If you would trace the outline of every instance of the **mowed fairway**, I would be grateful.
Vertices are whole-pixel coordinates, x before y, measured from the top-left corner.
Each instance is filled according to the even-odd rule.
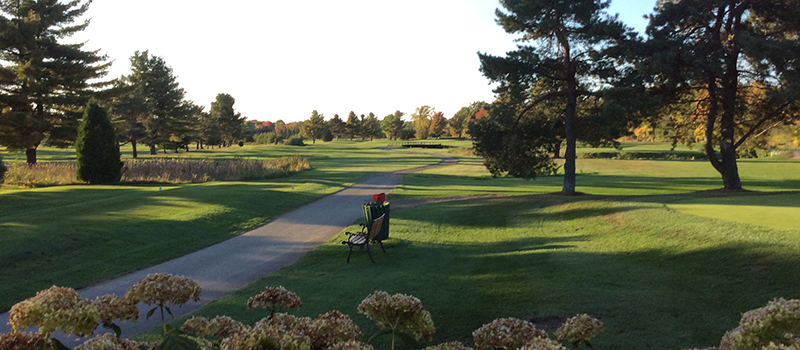
[[[736,327],[742,312],[765,305],[772,297],[800,298],[800,230],[795,227],[800,211],[800,162],[785,158],[741,160],[740,167],[744,187],[754,192],[732,194],[714,191],[722,186],[719,177],[706,161],[640,161],[640,160],[578,159],[578,196],[551,195],[560,190],[562,178],[550,175],[533,181],[490,177],[477,158],[460,156],[460,164],[406,176],[390,199],[492,194],[513,196],[432,204],[392,213],[387,253],[372,249],[377,263],[371,264],[366,254],[354,254],[350,264],[345,264],[348,249],[339,243],[346,238],[343,233],[306,255],[297,262],[230,295],[210,303],[198,313],[205,316],[227,315],[250,324],[266,316],[265,310],[247,311],[246,300],[267,286],[283,286],[299,295],[304,307],[291,313],[310,317],[335,309],[347,314],[361,327],[365,341],[379,329],[355,309],[364,297],[377,290],[415,295],[431,313],[438,330],[431,344],[456,340],[472,345],[471,332],[495,318],[522,317],[552,332],[567,318],[583,312],[601,318],[606,331],[592,340],[595,349],[671,349],[714,346],[726,331]],[[86,193],[86,203],[102,203],[102,210],[88,204],[83,210],[51,209],[45,214],[69,221],[70,214],[83,218],[66,224],[53,223],[48,234],[39,235],[38,243],[25,243],[23,249],[47,244],[47,239],[64,239],[57,227],[94,232],[92,238],[107,236],[122,225],[156,232],[138,241],[121,243],[115,251],[139,249],[129,260],[139,263],[141,251],[163,249],[162,256],[210,243],[195,243],[208,227],[206,242],[219,241],[271,216],[263,213],[277,203],[261,197],[260,192],[289,202],[282,211],[358,180],[369,173],[437,162],[431,158],[399,149],[383,151],[371,147],[383,146],[387,143],[331,143],[299,149],[315,169],[283,180],[166,187],[160,193],[155,186],[113,187],[72,186],[0,193],[0,226],[30,228],[16,235],[16,242],[37,242],[36,199],[58,207],[59,203],[73,203],[71,193]],[[22,200],[32,212],[29,220],[22,213],[6,216],[6,210],[24,210],[25,206],[6,205],[6,198],[34,197]],[[41,259],[30,259],[25,278],[42,270]],[[113,210],[115,202],[143,202],[143,205]],[[94,264],[108,264],[118,258],[109,253]],[[163,232],[180,232],[183,240],[168,240]],[[67,278],[64,271],[50,271],[47,278]],[[216,154],[221,157],[236,156],[235,147]],[[384,337],[373,342],[376,348],[389,348]],[[254,156],[260,149],[250,146],[239,150]],[[272,156],[281,148],[263,147],[262,151]],[[72,258],[90,265],[85,253]],[[110,243],[98,243],[94,250],[107,249]],[[122,236],[144,235],[133,229]],[[72,247],[91,245],[88,238]],[[424,153],[448,154],[447,151],[418,151]],[[96,232],[80,225],[98,225]],[[303,200],[290,201],[303,192]]]
[[[775,228],[777,222],[790,225],[800,216],[797,160],[742,160],[742,175],[746,187],[766,191],[794,191],[777,194],[755,192],[731,194],[708,191],[722,186],[706,162],[577,160],[584,174],[578,177],[579,190],[592,195],[566,197],[544,194],[432,204],[393,213],[387,251],[374,253],[377,263],[372,265],[366,255],[355,255],[349,265],[344,263],[348,250],[339,243],[346,237],[341,234],[291,266],[205,307],[199,313],[205,316],[228,315],[251,324],[265,316],[264,311],[248,311],[245,301],[268,286],[283,286],[302,297],[303,307],[292,314],[312,317],[336,309],[350,315],[365,334],[364,340],[378,332],[376,325],[355,310],[362,299],[376,290],[419,296],[438,328],[432,344],[454,340],[472,344],[471,332],[495,318],[515,317],[529,320],[552,332],[567,318],[579,313],[590,313],[605,322],[606,331],[591,341],[597,349],[676,349],[717,345],[723,333],[737,326],[741,313],[764,305],[775,297],[800,298],[800,230]],[[479,160],[463,158],[461,164],[408,176],[393,198],[497,193],[519,195],[559,191],[561,178],[547,177],[531,181],[487,178]],[[781,209],[784,219],[744,223],[715,215],[702,216],[672,208],[673,203],[697,203],[757,206],[762,214]],[[386,338],[372,343],[378,348],[389,348]]]
[[[118,186],[69,186],[23,189],[6,186],[0,192],[0,264],[0,311],[6,311],[15,303],[32,296],[38,291],[55,285],[79,288],[128,272],[184,255],[259,226],[274,217],[344,188],[371,174],[438,163],[438,158],[397,152],[389,153],[377,149],[362,149],[364,142],[337,142],[306,147],[251,146],[182,153],[181,157],[277,157],[289,155],[299,155],[310,159],[313,169],[286,178],[248,182],[220,182],[184,185],[160,185]],[[65,159],[70,151],[47,149],[41,155],[44,160]],[[13,160],[14,155],[5,154],[5,160]],[[378,143],[366,143],[372,148]]]

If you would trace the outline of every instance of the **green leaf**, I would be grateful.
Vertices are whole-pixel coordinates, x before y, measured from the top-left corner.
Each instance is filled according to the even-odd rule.
[[[146,315],[146,319],[149,319],[153,314],[157,308],[157,307],[152,308],[154,309],[149,310],[147,314]]]
[[[56,338],[52,338],[51,341],[52,348],[56,350],[70,350],[70,349],[58,340]]]
[[[175,334],[168,333],[164,337],[164,339],[155,350],[200,350],[197,342],[187,337]]]
[[[113,331],[118,339],[121,337],[122,330],[121,329],[119,326],[111,322],[107,322],[109,323],[103,323],[102,327],[103,326],[106,329]]]
[[[170,307],[166,306],[165,307],[165,308],[168,313],[169,314],[171,319],[174,319],[174,316],[172,312],[171,311]]]
[[[46,340],[44,339],[39,339],[34,345],[34,350],[46,350]]]

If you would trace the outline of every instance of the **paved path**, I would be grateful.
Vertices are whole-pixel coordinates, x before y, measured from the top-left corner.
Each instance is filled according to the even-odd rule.
[[[362,204],[371,201],[371,194],[389,192],[401,183],[403,175],[432,168],[456,164],[457,158],[436,156],[442,158],[442,162],[436,165],[368,176],[364,181],[281,216],[263,226],[244,234],[173,260],[80,290],[81,297],[92,299],[102,294],[114,294],[121,297],[129,287],[151,273],[161,272],[185,276],[197,281],[202,288],[201,301],[191,302],[181,307],[173,307],[172,312],[178,317],[191,313],[210,301],[230,293],[275,271],[292,263],[307,252],[330,239],[358,219],[363,217]],[[141,303],[139,321],[132,324],[122,323],[123,336],[128,337],[151,329],[160,324],[160,317],[145,318],[148,307]],[[11,332],[7,324],[8,312],[0,315],[0,333]],[[73,341],[60,337],[69,346],[75,345]]]

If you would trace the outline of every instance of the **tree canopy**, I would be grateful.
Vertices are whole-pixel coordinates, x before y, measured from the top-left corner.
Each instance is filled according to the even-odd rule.
[[[796,122],[800,114],[800,75],[798,71],[800,54],[800,8],[795,1],[779,0],[684,0],[680,1],[660,1],[656,13],[652,16],[647,31],[649,38],[639,68],[653,76],[653,92],[663,98],[663,106],[681,109],[693,119],[700,119],[705,151],[712,165],[721,175],[725,189],[737,190],[742,188],[738,172],[737,151],[748,139],[768,133],[771,128]]]
[[[602,89],[621,79],[616,68],[618,53],[611,50],[617,42],[635,38],[635,34],[615,18],[607,15],[608,1],[596,0],[500,0],[504,10],[496,10],[497,22],[507,33],[520,34],[518,48],[502,57],[479,53],[482,73],[493,82],[499,83],[496,93],[497,99],[488,110],[489,118],[483,118],[470,128],[477,153],[485,158],[487,167],[495,176],[504,173],[527,178],[553,171],[554,166],[549,154],[559,134],[552,132],[554,124],[561,123],[566,144],[563,193],[575,193],[575,174],[576,142],[579,137],[594,142],[613,140],[626,130],[625,115],[615,115],[616,122],[599,123],[591,121],[611,115],[590,107],[605,104]],[[557,112],[552,114],[552,108],[542,108],[543,103],[554,104]],[[602,134],[588,125],[605,125]],[[579,133],[579,129],[594,132]]]
[[[0,144],[11,150],[26,150],[27,162],[31,164],[36,163],[36,148],[44,142],[52,146],[67,147],[75,141],[79,121],[88,100],[111,82],[98,80],[106,75],[110,63],[105,62],[107,58],[96,51],[85,51],[82,44],[67,44],[62,40],[87,28],[88,20],[75,24],[88,9],[89,1],[85,2],[78,0],[64,2],[53,0],[42,1],[28,0],[0,1],[0,61],[4,62],[0,68]]]

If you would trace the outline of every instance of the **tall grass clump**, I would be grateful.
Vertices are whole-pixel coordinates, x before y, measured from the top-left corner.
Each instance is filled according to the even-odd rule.
[[[8,169],[3,180],[4,184],[9,184],[27,188],[33,187],[74,184],[79,182],[76,177],[76,163],[51,163],[21,164],[15,160]]]
[[[140,160],[128,160],[124,162],[123,171],[121,182],[135,183],[148,182],[171,183],[198,183],[212,181],[244,181],[283,177],[301,171],[310,169],[310,162],[306,159],[295,156],[264,160],[247,159],[213,160],[208,159],[198,160],[170,159]],[[84,183],[76,179],[76,163],[43,163],[31,165],[20,165],[16,161],[9,170],[3,183],[25,187],[36,187]]]
[[[211,181],[239,181],[256,180],[281,177],[310,168],[310,164],[307,159],[302,158],[296,157],[283,157],[278,159],[262,160],[235,159],[229,160],[211,160],[207,159],[199,160],[166,159],[162,160],[127,160],[123,169],[123,182],[157,182],[180,183],[197,183]]]

